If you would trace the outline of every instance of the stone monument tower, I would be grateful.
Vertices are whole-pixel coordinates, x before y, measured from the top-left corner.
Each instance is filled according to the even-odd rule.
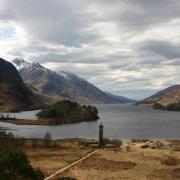
[[[99,145],[101,148],[104,144],[103,137],[103,126],[101,121],[101,124],[99,126]]]

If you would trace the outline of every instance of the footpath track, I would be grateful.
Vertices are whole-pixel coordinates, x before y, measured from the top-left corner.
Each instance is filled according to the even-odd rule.
[[[58,175],[67,170],[73,166],[79,163],[92,155],[99,151],[100,150],[96,150],[92,152],[80,159],[69,165],[68,165],[65,167],[57,171],[51,175],[45,178],[44,180],[52,180]]]

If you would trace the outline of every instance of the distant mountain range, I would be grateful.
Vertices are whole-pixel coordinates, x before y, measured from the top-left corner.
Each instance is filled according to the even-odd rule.
[[[180,85],[176,85],[172,86],[160,91],[149,97],[143,100],[136,103],[137,106],[142,107],[153,107],[155,103],[157,103],[161,105],[166,107],[167,106],[171,104],[175,104],[180,102]]]
[[[117,101],[119,102],[117,103],[132,103],[130,104],[135,103],[138,101],[136,100],[130,99],[125,97],[112,94],[108,92],[105,92],[108,96]]]
[[[37,109],[43,106],[44,105],[43,100],[28,88],[26,86],[24,83],[15,67],[10,63],[0,58],[0,112],[10,111],[27,110]]]
[[[95,86],[84,79],[77,76],[69,72],[64,71],[60,71],[56,72],[46,68],[38,63],[30,63],[21,58],[17,58],[12,61],[14,65],[18,70],[24,82],[30,85],[35,87],[42,93],[57,99],[68,99],[82,103],[133,103],[136,101],[120,96],[112,95],[112,94],[104,92]]]
[[[64,99],[68,99],[82,103],[88,103],[86,104],[95,103],[134,103],[136,102],[136,106],[143,107],[154,107],[155,104],[157,108],[167,109],[170,105],[171,109],[179,108],[180,102],[180,85],[175,85],[158,92],[151,96],[141,101],[137,102],[134,100],[121,96],[114,95],[108,92],[104,92],[92,84],[85,80],[71,73],[65,71],[61,71],[57,72],[51,70],[44,67],[38,63],[30,63],[21,58],[17,58],[12,61],[13,65],[5,60],[0,58],[0,111],[6,111],[27,110],[36,109],[46,105],[54,103],[59,100]]]

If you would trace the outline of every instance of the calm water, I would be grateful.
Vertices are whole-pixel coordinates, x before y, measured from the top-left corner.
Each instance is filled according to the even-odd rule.
[[[1,112],[0,115],[2,115],[6,117],[8,114],[8,116],[13,118],[14,117],[18,119],[32,119],[36,120],[36,113],[40,111],[41,110],[37,110],[33,111],[23,111],[19,113],[5,113]]]
[[[180,112],[171,112],[165,111],[155,110],[148,108],[139,108],[131,106],[125,105],[105,105],[96,105],[99,111],[99,115],[101,119],[95,122],[87,122],[57,126],[32,126],[16,125],[5,123],[0,122],[0,126],[7,127],[12,129],[13,133],[19,136],[30,137],[43,137],[46,132],[49,131],[54,139],[59,138],[71,138],[75,137],[98,138],[98,126],[101,121],[104,125],[104,136],[110,138],[144,138],[167,139],[180,139]],[[22,118],[35,118],[35,111],[31,112],[24,112],[20,114]]]

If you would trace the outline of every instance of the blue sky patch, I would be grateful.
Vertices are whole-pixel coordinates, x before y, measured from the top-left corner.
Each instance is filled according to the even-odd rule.
[[[15,30],[11,25],[7,25],[1,29],[0,30],[0,39],[4,39],[9,38],[15,35]]]

